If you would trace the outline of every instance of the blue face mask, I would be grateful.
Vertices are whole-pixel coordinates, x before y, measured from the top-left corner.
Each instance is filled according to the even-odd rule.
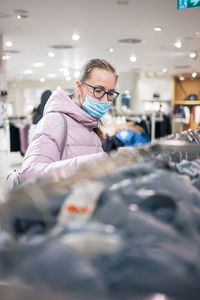
[[[106,102],[99,101],[88,95],[87,94],[84,103],[82,104],[82,108],[91,116],[99,119],[100,118],[108,111],[110,107],[110,103]]]

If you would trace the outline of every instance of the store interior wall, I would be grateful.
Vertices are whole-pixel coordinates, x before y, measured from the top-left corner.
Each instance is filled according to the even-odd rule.
[[[131,110],[135,113],[142,113],[144,108],[144,100],[153,100],[153,93],[159,93],[161,100],[171,100],[173,91],[173,84],[172,77],[168,76],[156,77],[148,77],[144,74],[141,74],[137,72],[123,72],[119,74],[117,86],[117,90],[122,93],[126,90],[130,91],[131,99]],[[31,108],[31,106],[37,107],[40,101],[40,96],[44,90],[49,89],[53,91],[59,86],[66,90],[74,90],[75,86],[75,79],[69,82],[65,80],[47,80],[43,83],[38,81],[24,80],[19,81],[12,81],[8,82],[8,102],[13,105],[13,114],[16,116],[21,116],[26,115]],[[119,110],[120,108],[121,102],[119,97],[116,105]]]

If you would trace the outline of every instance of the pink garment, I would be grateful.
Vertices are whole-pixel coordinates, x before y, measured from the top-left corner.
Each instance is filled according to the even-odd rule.
[[[101,140],[93,130],[97,125],[98,120],[92,117],[88,114],[77,104],[70,98],[64,90],[59,87],[54,92],[46,103],[43,117],[37,125],[36,130],[31,143],[28,148],[24,159],[20,176],[20,181],[23,182],[31,178],[46,175],[52,175],[60,177],[70,175],[79,167],[88,163],[88,162],[97,160],[106,156],[107,155],[103,152]],[[61,158],[63,141],[66,136],[63,153]],[[66,121],[67,123],[67,136],[65,135]],[[64,123],[63,115],[66,120]]]

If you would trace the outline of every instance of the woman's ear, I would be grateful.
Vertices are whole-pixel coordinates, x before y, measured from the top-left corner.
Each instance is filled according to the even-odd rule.
[[[76,82],[76,86],[78,94],[78,96],[80,100],[81,104],[82,103],[84,102],[85,94],[84,96],[85,93],[84,92],[82,83],[78,80]]]
[[[82,84],[78,79],[76,82],[77,92],[78,90],[79,94],[82,94],[83,92],[83,88]]]

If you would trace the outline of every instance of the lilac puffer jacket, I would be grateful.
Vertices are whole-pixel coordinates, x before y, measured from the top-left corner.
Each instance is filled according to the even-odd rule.
[[[79,167],[89,162],[105,157],[107,155],[103,152],[101,140],[93,130],[97,125],[98,120],[92,117],[88,114],[77,104],[71,99],[63,89],[59,87],[54,92],[46,103],[43,117],[37,125],[35,133],[26,153],[22,166],[20,177],[20,182],[24,182],[28,179],[44,175],[50,175],[67,176],[73,173]],[[67,135],[66,132],[66,124],[67,126]]]

